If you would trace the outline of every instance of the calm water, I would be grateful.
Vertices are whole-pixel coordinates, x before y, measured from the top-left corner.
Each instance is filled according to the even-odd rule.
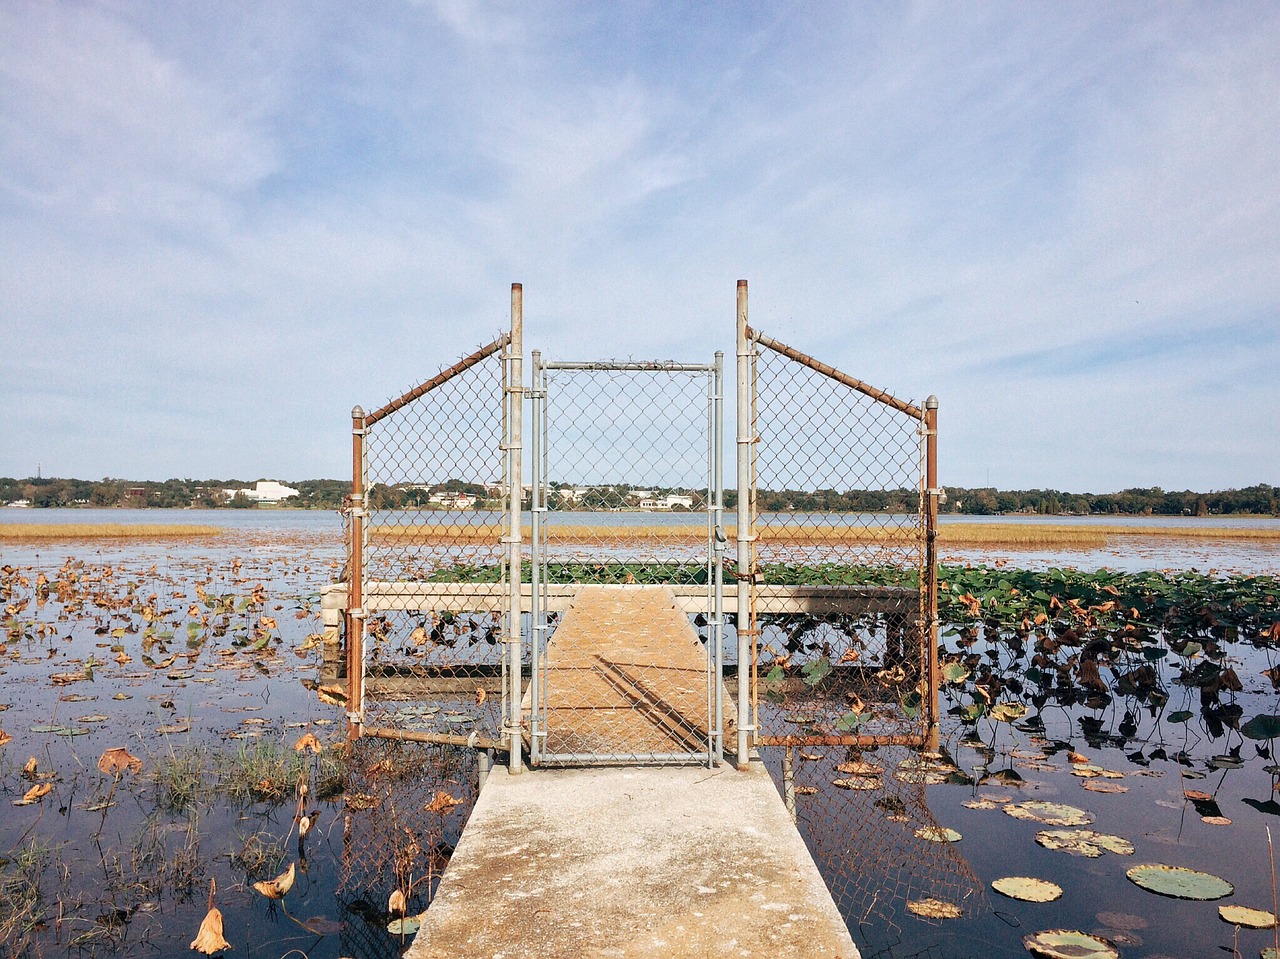
[[[318,803],[322,825],[308,842],[307,869],[281,908],[255,893],[236,858],[255,835],[281,843],[291,830],[292,805],[204,803],[198,808],[199,875],[189,889],[147,889],[138,862],[146,843],[172,857],[182,851],[192,817],[156,811],[153,786],[124,783],[113,807],[95,811],[111,784],[96,772],[97,757],[108,747],[124,746],[148,761],[196,744],[233,752],[267,740],[290,746],[305,732],[333,738],[340,728],[341,710],[321,704],[304,684],[318,677],[317,650],[303,648],[319,627],[317,595],[342,564],[341,519],[334,513],[297,511],[0,510],[0,523],[184,523],[225,527],[226,537],[188,542],[60,543],[0,547],[0,562],[57,580],[69,558],[102,596],[131,597],[126,609],[87,602],[75,613],[53,601],[20,617],[45,624],[44,631],[8,641],[0,667],[0,727],[14,739],[0,750],[0,774],[6,795],[0,818],[0,849],[10,853],[36,836],[66,872],[50,867],[41,884],[47,902],[61,900],[72,917],[39,933],[43,954],[184,955],[204,912],[209,877],[218,879],[218,900],[237,954],[279,958],[295,948],[311,957],[396,956],[399,944],[336,893],[342,881],[342,804]],[[1280,825],[1280,806],[1271,801],[1275,779],[1257,744],[1228,729],[1215,738],[1199,719],[1175,725],[1139,710],[1128,718],[1120,697],[1088,730],[1080,722],[1084,711],[1046,708],[1044,733],[1021,732],[1004,723],[978,725],[986,744],[967,743],[958,722],[947,725],[944,746],[963,773],[985,764],[1018,772],[1021,786],[942,784],[927,789],[928,814],[964,836],[943,852],[951,875],[972,877],[972,917],[933,925],[907,914],[901,902],[861,923],[867,903],[850,892],[836,894],[865,956],[1022,957],[1022,935],[1043,928],[1107,929],[1100,912],[1134,916],[1124,956],[1198,956],[1233,947],[1233,929],[1217,918],[1217,904],[1164,899],[1142,891],[1125,878],[1125,869],[1140,862],[1162,862],[1217,872],[1237,885],[1230,903],[1272,908],[1266,827]],[[1232,546],[1225,550],[1179,543],[1140,553],[977,553],[958,558],[1088,567],[1278,570],[1274,546]],[[1093,813],[1093,829],[1130,839],[1136,854],[1086,859],[1044,849],[1033,841],[1042,825],[963,805],[980,795],[1065,802]],[[832,756],[802,764],[797,776],[820,791],[800,800],[802,821],[822,868],[837,881],[859,868],[857,847],[831,839],[853,815],[879,816],[875,808],[840,806],[850,794],[830,787]],[[1243,717],[1278,712],[1275,691],[1260,672],[1275,664],[1271,650],[1235,650]],[[197,584],[206,596],[232,596],[237,607],[259,588],[263,603],[229,615],[224,634],[188,633]],[[1040,876],[1065,887],[1061,901],[1037,906],[1004,899],[990,889],[990,880],[1009,874]],[[1062,743],[1122,776],[1125,793],[1091,793],[1071,770]],[[29,756],[57,775],[52,794],[37,806],[11,807],[32,784],[20,772]],[[1228,825],[1210,824],[1182,794],[1186,787],[1211,793]],[[1120,519],[1121,523],[1160,526],[1229,522],[1274,525],[1276,520]],[[1198,708],[1198,691],[1170,683],[1169,711]],[[688,522],[697,517],[602,513],[598,521]],[[1271,933],[1245,930],[1236,943],[1245,957],[1271,943]],[[162,624],[150,637],[137,609],[149,604]],[[1215,768],[1212,759],[1236,749],[1244,763],[1238,768]],[[253,652],[264,615],[274,621],[267,648]],[[131,910],[128,924],[108,929],[102,919],[116,909]],[[1004,517],[1001,522],[1035,522],[1040,518]],[[52,673],[76,678],[51,686]]]

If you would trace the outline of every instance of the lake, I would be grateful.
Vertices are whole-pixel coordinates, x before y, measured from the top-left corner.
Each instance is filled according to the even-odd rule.
[[[296,948],[311,957],[398,955],[402,942],[386,931],[386,906],[352,885],[351,793],[322,797],[327,755],[294,748],[309,733],[323,744],[342,739],[342,709],[319,701],[318,593],[342,566],[341,520],[335,513],[300,511],[0,510],[0,523],[159,523],[221,526],[223,537],[196,540],[0,544],[0,566],[9,566],[6,622],[12,624],[0,663],[0,729],[13,739],[0,749],[5,804],[0,829],[7,931],[28,935],[33,954],[184,955],[207,909],[210,878],[236,954],[280,958]],[[796,760],[800,823],[865,956],[1023,956],[1022,935],[1049,927],[1104,931],[1129,956],[1193,956],[1221,948],[1253,955],[1272,942],[1272,931],[1236,929],[1218,919],[1217,903],[1154,896],[1125,878],[1136,863],[1164,863],[1216,873],[1236,886],[1227,902],[1272,909],[1267,827],[1280,824],[1270,743],[1208,724],[1198,715],[1200,690],[1173,682],[1180,668],[1160,663],[1171,700],[1158,715],[1119,696],[1104,708],[1045,706],[1042,728],[984,719],[973,726],[949,718],[942,743],[955,771],[925,785],[903,749],[863,754],[884,768],[884,788],[864,793],[833,787],[845,750],[816,750]],[[1113,550],[1038,552],[964,550],[943,560],[1084,568],[1217,570],[1276,575],[1280,564],[1274,544],[1152,541]],[[1075,855],[1036,844],[1037,833],[1057,827],[1006,815],[1006,804],[1040,800],[1069,804],[1087,813],[1090,829],[1132,843],[1133,854]],[[1227,697],[1244,718],[1278,712],[1274,685],[1261,673],[1277,664],[1274,648],[1231,648],[1229,659],[1244,687]],[[439,814],[439,866],[464,821],[471,771],[466,766],[442,771],[436,786],[464,802]],[[1039,904],[1006,899],[991,888],[991,881],[1010,874],[1045,878],[1064,888],[1060,900]],[[966,918],[926,921],[910,913],[906,903],[930,895],[959,899]],[[271,901],[252,888],[291,862],[304,865],[286,899]],[[98,759],[111,747],[123,747],[145,763],[139,773],[102,774]],[[981,642],[970,648],[1015,677],[1025,666],[1011,649]],[[300,847],[294,817],[300,779],[312,789],[302,806],[318,823]],[[1128,524],[1277,523],[1273,520],[1125,518]],[[953,829],[961,839],[942,844],[914,835],[922,822]],[[622,513],[650,522],[686,522],[696,517]],[[971,693],[958,687],[946,690],[943,707],[960,705]],[[10,805],[44,784],[49,793],[27,806]],[[1044,522],[1044,517],[1005,517],[1001,522]]]

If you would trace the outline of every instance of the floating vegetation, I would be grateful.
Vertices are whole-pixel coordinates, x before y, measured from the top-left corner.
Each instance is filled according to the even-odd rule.
[[[957,831],[950,828],[938,826],[926,826],[915,829],[915,834],[918,838],[932,842],[952,843],[961,841],[962,835]]]
[[[1024,937],[1023,941],[1027,950],[1033,954],[1051,959],[1119,959],[1120,953],[1113,943],[1101,937],[1073,930],[1054,929],[1041,931]]]
[[[961,907],[954,903],[930,897],[917,900],[908,900],[906,906],[909,912],[922,918],[933,919],[945,919],[960,918],[964,913]]]
[[[1037,903],[1046,903],[1059,899],[1063,893],[1062,887],[1050,881],[1033,877],[1024,877],[1012,876],[995,879],[991,884],[995,891],[1009,898],[1021,901]]]
[[[1100,858],[1106,851],[1119,855],[1133,855],[1135,850],[1131,842],[1121,837],[1083,829],[1063,829],[1039,831],[1035,838],[1036,843],[1047,849],[1066,852],[1070,854],[1090,858]]]
[[[1059,826],[1081,826],[1090,824],[1095,821],[1093,814],[1085,810],[1069,805],[1044,801],[1033,800],[1024,802],[1008,803],[1003,808],[1005,813],[1014,818]]]
[[[1236,905],[1225,905],[1218,907],[1219,916],[1222,921],[1236,926],[1255,929],[1274,928],[1277,924],[1277,918],[1275,914],[1269,911]]]
[[[1146,890],[1166,897],[1203,901],[1210,901],[1230,895],[1234,892],[1234,886],[1226,880],[1214,875],[1184,867],[1162,864],[1143,864],[1127,870],[1126,875],[1133,883]]]

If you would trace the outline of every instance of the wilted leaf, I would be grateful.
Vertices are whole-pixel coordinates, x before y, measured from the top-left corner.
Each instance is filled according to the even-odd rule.
[[[222,914],[216,907],[210,907],[202,923],[196,937],[190,944],[190,949],[209,955],[232,948],[231,944],[224,938],[224,926]]]
[[[48,783],[42,783],[31,787],[27,790],[22,799],[13,802],[13,806],[23,806],[35,804],[39,801],[52,790],[52,785]]]
[[[963,917],[963,910],[956,904],[931,897],[919,900],[908,900],[907,906],[908,911],[923,918],[943,919]]]
[[[403,916],[407,909],[407,904],[405,894],[399,889],[394,889],[389,897],[388,904],[388,914],[395,916]]]
[[[462,800],[444,791],[438,791],[432,800],[423,807],[425,811],[436,813],[444,813],[461,804]]]
[[[316,736],[311,733],[306,733],[298,739],[295,745],[295,751],[301,753],[309,749],[314,754],[320,754],[323,750],[323,746]]]
[[[13,737],[2,729],[0,729],[0,746],[4,746],[11,741]]]
[[[277,900],[283,898],[292,887],[296,872],[296,865],[292,862],[287,870],[272,880],[257,881],[253,885],[256,890],[268,898]]]
[[[1017,803],[1009,803],[1003,807],[1006,814],[1014,818],[1059,826],[1081,826],[1091,824],[1094,820],[1093,814],[1085,810],[1069,805],[1044,801],[1028,801]]]
[[[101,772],[107,775],[116,775],[122,772],[138,773],[142,768],[142,762],[139,758],[132,755],[124,747],[115,747],[105,751],[99,759],[98,767]]]

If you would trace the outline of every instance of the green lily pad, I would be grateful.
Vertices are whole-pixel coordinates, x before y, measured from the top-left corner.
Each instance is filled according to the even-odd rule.
[[[1280,716],[1269,714],[1260,714],[1255,716],[1241,726],[1240,731],[1244,736],[1254,739],[1271,739],[1280,737]]]
[[[1234,891],[1234,886],[1226,880],[1213,875],[1184,867],[1161,864],[1143,864],[1129,869],[1126,874],[1129,879],[1140,887],[1156,894],[1181,899],[1208,901],[1231,895]]]
[[[1100,937],[1073,930],[1056,929],[1037,932],[1023,937],[1024,946],[1030,953],[1051,959],[1119,959],[1120,952],[1110,941]]]
[[[1019,901],[1041,903],[1055,901],[1063,895],[1063,889],[1056,884],[1039,878],[1010,876],[997,879],[992,882],[992,888],[1002,895]]]
[[[392,935],[405,936],[413,935],[419,930],[421,923],[420,917],[406,917],[392,920],[387,924],[387,929]]]
[[[1219,906],[1218,912],[1221,920],[1232,925],[1255,929],[1273,928],[1277,923],[1277,918],[1273,912],[1236,905]]]
[[[1015,818],[1059,826],[1081,826],[1091,824],[1094,820],[1093,814],[1085,810],[1069,805],[1044,801],[1033,800],[1023,802],[1006,804],[1004,808],[1005,813]]]

